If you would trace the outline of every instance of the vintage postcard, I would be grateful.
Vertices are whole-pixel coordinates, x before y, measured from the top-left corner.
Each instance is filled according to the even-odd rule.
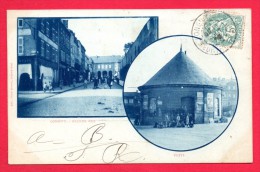
[[[253,163],[252,134],[252,53],[251,9],[168,9],[166,10],[8,10],[7,15],[8,67],[8,158],[9,164],[79,164],[146,163]]]

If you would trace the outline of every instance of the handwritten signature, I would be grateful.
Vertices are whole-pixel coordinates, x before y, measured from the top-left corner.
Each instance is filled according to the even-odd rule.
[[[39,131],[30,136],[28,140],[27,139],[27,144],[40,143],[50,143],[57,144],[61,144],[64,142],[52,140],[46,140],[43,138],[45,135],[45,131]]]
[[[73,151],[69,152],[65,154],[64,159],[67,161],[76,161],[80,159],[85,157],[86,155],[90,156],[92,156],[87,154],[87,151],[94,148],[101,148],[98,150],[102,150],[101,155],[102,153],[102,161],[105,163],[110,163],[123,162],[125,163],[132,162],[142,157],[140,152],[134,151],[129,151],[129,147],[130,147],[128,143],[115,141],[115,142],[110,141],[108,142],[102,142],[104,134],[102,132],[104,129],[106,125],[105,123],[100,123],[95,125],[94,125],[89,128],[85,131],[83,133],[80,139],[81,145],[84,148],[77,149]],[[27,144],[43,144],[47,143],[58,144],[63,144],[63,142],[60,142],[56,140],[46,140],[45,137],[45,132],[43,131],[38,131],[29,137]]]

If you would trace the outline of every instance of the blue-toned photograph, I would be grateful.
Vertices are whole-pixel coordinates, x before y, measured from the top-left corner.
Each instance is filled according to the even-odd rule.
[[[135,57],[145,48],[150,44],[158,39],[158,17],[125,17],[116,17],[54,18],[17,18],[17,116],[25,118],[45,117],[114,117],[125,116],[125,112],[122,98],[123,86],[127,71]]]
[[[127,74],[124,87],[124,106],[129,119],[136,131],[147,140],[157,146],[165,149],[177,151],[187,151],[197,149],[206,146],[218,138],[224,132],[231,122],[235,114],[238,100],[238,82],[233,68],[225,55],[221,53],[218,55],[207,54],[203,52],[194,44],[194,40],[200,40],[200,38],[189,36],[182,35],[178,36],[170,36],[159,40],[149,46],[143,51],[139,55],[132,64]]]

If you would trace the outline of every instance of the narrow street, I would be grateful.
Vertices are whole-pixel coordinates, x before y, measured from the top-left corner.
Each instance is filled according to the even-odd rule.
[[[115,82],[111,89],[106,86],[101,84],[98,89],[93,89],[93,83],[89,83],[87,89],[82,86],[77,88],[60,93],[44,93],[47,94],[51,94],[51,96],[47,97],[32,103],[18,106],[18,116],[21,117],[77,117],[100,116],[125,116],[125,113],[122,98],[122,86],[118,85]],[[22,102],[27,96],[18,96],[18,101]]]

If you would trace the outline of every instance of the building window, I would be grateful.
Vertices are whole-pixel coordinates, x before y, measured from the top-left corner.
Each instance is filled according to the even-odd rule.
[[[57,44],[59,39],[58,35],[58,31],[56,30],[55,30],[55,40]]]
[[[24,48],[23,37],[18,37],[18,55],[22,55],[23,53]]]
[[[67,53],[66,56],[66,62],[69,66],[71,64],[70,59],[70,57]]]
[[[104,65],[102,63],[101,68],[102,69],[104,69]]]
[[[129,99],[129,103],[132,104],[133,104],[133,99]]]
[[[97,65],[98,69],[100,69],[100,65]]]
[[[56,42],[55,29],[54,28],[51,28],[51,39],[56,43],[58,42]]]
[[[55,49],[55,61],[58,62],[58,51],[59,50]]]
[[[64,44],[64,32],[62,28],[60,31],[60,44]]]
[[[52,47],[52,53],[51,60],[54,62],[56,62],[56,49]]]
[[[45,34],[45,24],[43,19],[42,18],[40,25],[40,31]]]
[[[108,65],[105,65],[105,69],[109,68],[108,67]]]
[[[50,50],[52,49],[50,49],[50,45],[46,43],[46,59],[50,59],[51,54]]]
[[[49,22],[46,22],[46,36],[49,37],[50,37],[50,26]]]
[[[61,61],[64,62],[65,62],[65,52],[61,50]]]
[[[155,112],[157,105],[157,103],[156,98],[150,98],[149,104],[149,108],[151,112]]]
[[[22,28],[24,23],[23,20],[24,19],[18,19],[18,28]]]
[[[111,67],[113,66],[109,65],[109,69],[113,68]]]
[[[44,57],[45,55],[45,43],[42,39],[41,41],[40,46],[40,53],[41,57]]]
[[[128,104],[128,99],[124,99],[124,103],[127,104]]]

